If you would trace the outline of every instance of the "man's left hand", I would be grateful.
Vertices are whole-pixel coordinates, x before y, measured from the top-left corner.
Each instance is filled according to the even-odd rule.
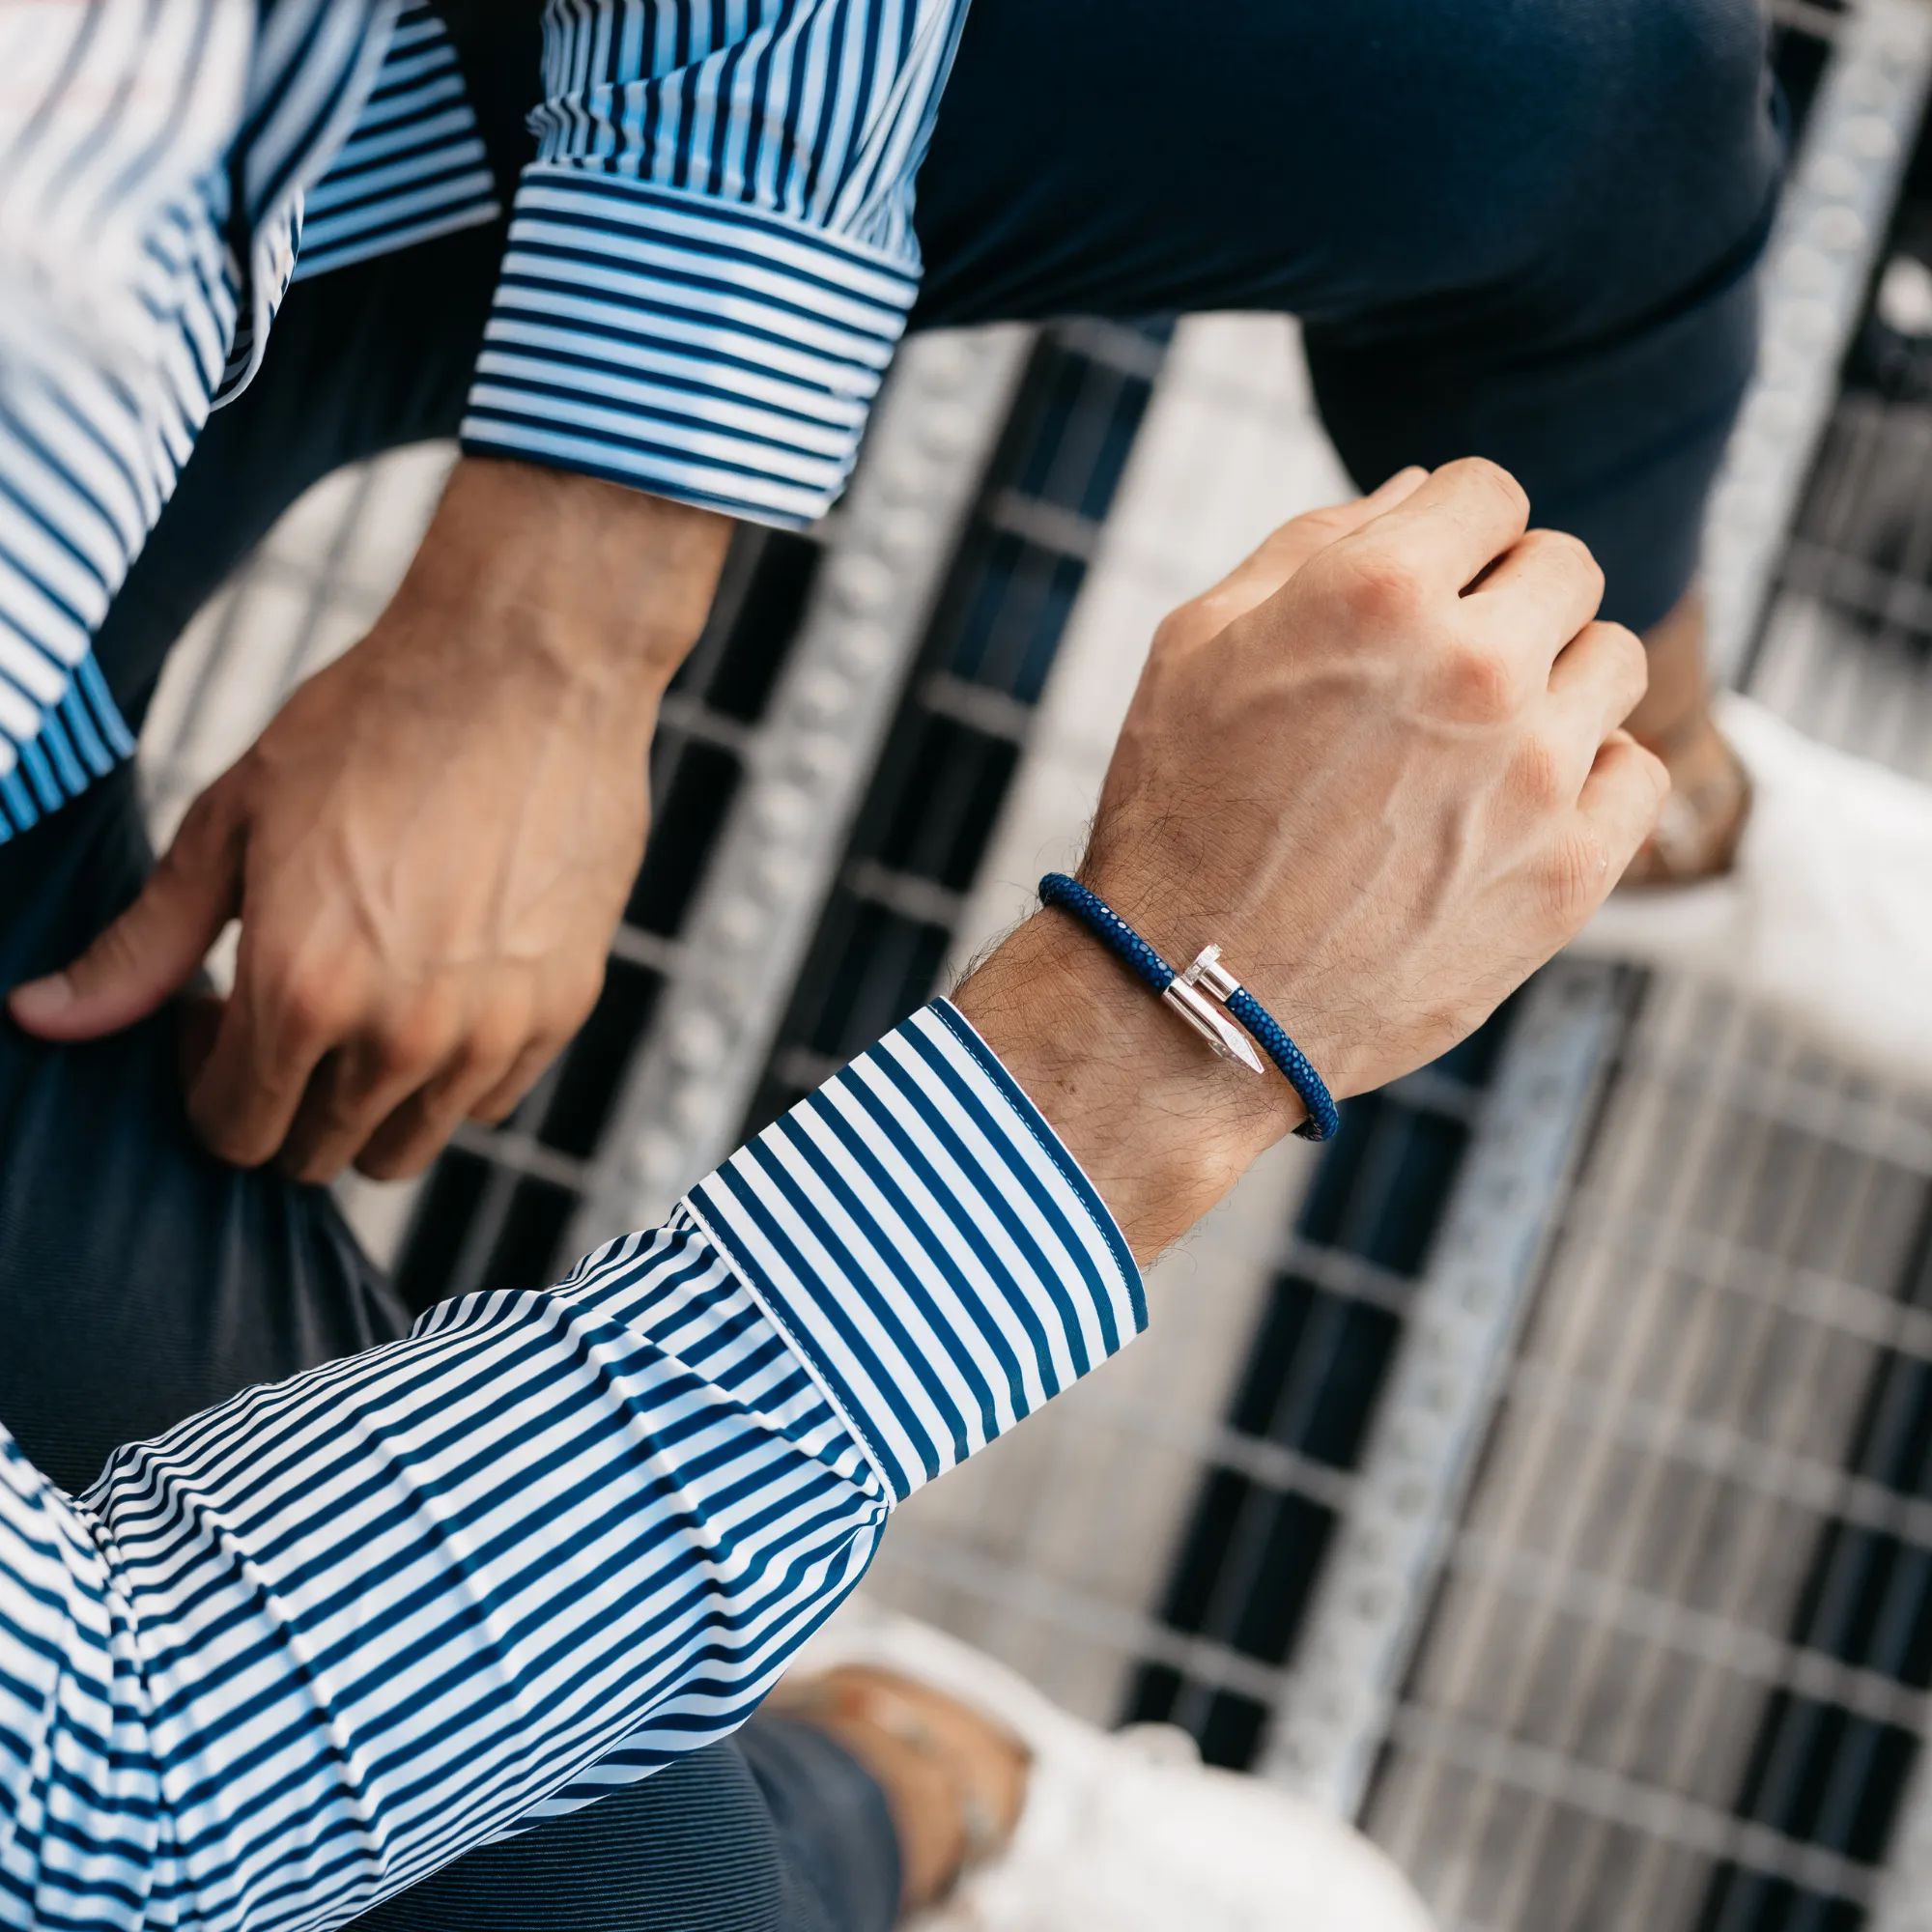
[[[74,1041],[117,1031],[151,1013],[193,977],[225,923],[242,922],[235,983],[187,1085],[190,1119],[213,1151],[242,1166],[275,1159],[298,1179],[327,1180],[349,1162],[377,1179],[418,1172],[465,1117],[502,1120],[586,1016],[601,986],[606,952],[639,864],[648,821],[647,752],[662,690],[703,624],[729,532],[727,520],[602,482],[514,463],[462,460],[401,590],[365,639],[297,690],[247,754],[198,798],[139,898],[68,969],[14,992],[14,1018],[39,1037]]]

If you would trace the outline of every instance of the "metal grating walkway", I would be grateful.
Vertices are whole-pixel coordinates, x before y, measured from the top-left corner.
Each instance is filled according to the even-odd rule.
[[[1616,1050],[1586,1158],[1564,1200],[1527,1332],[1509,1365],[1477,1483],[1444,1554],[1444,1575],[1388,1729],[1364,1816],[1457,1932],[1537,1926],[1763,1932],[1922,1922],[1892,1916],[1911,1893],[1884,1879],[1893,1843],[1910,1839],[1932,1660],[1932,1101],[1894,1094],[1823,1062],[1756,1017],[1690,985],[1644,988]],[[1855,345],[1747,671],[1754,694],[1833,743],[1932,775],[1932,687],[1922,600],[1932,555],[1932,448],[1918,386],[1932,352],[1868,315]],[[1920,158],[1894,229],[1894,250],[1923,227]]]
[[[1919,1769],[1932,1640],[1932,1107],[1850,1079],[1691,987],[1553,974],[1484,1042],[1360,1107],[1327,1169],[1285,1149],[1151,1285],[1157,1330],[1113,1369],[905,1513],[874,1576],[880,1590],[1008,1656],[1078,1709],[1179,1718],[1227,1762],[1260,1761],[1353,1805],[1421,1881],[1451,1932],[1838,1932],[1932,1928],[1932,1781]],[[747,541],[653,758],[659,825],[596,1019],[507,1132],[467,1134],[425,1193],[361,1189],[355,1212],[417,1297],[547,1272],[558,1252],[653,1212],[721,1149],[893,1018],[1006,920],[1078,826],[1151,617],[1233,560],[1219,549],[1336,492],[1331,465],[1269,322],[1187,323],[1164,361],[1158,340],[1087,326],[910,346],[848,505],[810,538]],[[1927,49],[1918,0],[1778,0],[1785,78],[1836,130],[1794,186],[1774,342],[1713,536],[1719,640],[1760,696],[1825,737],[1932,774],[1932,338],[1868,319],[1836,401],[1833,373]],[[144,756],[163,822],[242,744],[286,683],[354,639],[398,574],[448,460],[432,449],[331,479],[292,514],[170,667]],[[1921,154],[1890,242],[1893,257],[1932,263],[1932,168]],[[1888,313],[1932,332],[1932,273],[1915,312],[1908,271]],[[1561,1185],[1571,1134],[1585,1142],[1574,1185]]]

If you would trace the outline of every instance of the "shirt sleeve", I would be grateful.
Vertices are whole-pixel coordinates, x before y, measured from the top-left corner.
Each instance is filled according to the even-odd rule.
[[[481,1840],[639,1776],[732,1730],[867,1565],[890,1509],[1130,1340],[1147,1319],[1138,1272],[1106,1208],[1037,1111],[960,1015],[941,1002],[912,1018],[696,1186],[667,1225],[607,1245],[549,1291],[478,1294],[431,1310],[408,1340],[242,1396],[116,1458],[85,1496],[64,1497],[0,1436],[0,1924],[245,1928],[340,1923]]]
[[[347,133],[387,43],[398,0],[281,0],[269,23],[251,0],[141,6],[0,5],[0,842],[75,795],[133,748],[90,651],[92,637],[156,520],[213,407],[253,374],[295,261],[301,190]]]
[[[966,0],[795,0],[781,7],[716,7],[681,0],[646,12],[607,0],[568,7],[553,2],[545,16],[545,100],[536,117],[540,148],[516,195],[505,261],[462,433],[467,448],[581,470],[762,523],[799,526],[831,507],[851,469],[867,414],[916,296],[921,264],[912,224],[913,189],[964,16]]]
[[[222,231],[228,184],[219,162],[243,112],[254,27],[247,9],[217,5],[203,9],[200,32],[180,8],[165,10],[139,32],[104,30],[90,7],[11,8],[0,18],[0,120],[8,158],[0,171],[0,790],[64,699],[111,596],[149,531],[208,412],[236,327],[238,282]]]

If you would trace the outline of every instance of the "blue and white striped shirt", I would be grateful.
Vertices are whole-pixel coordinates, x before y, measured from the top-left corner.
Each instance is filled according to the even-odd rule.
[[[987,1442],[1131,1339],[1146,1321],[1140,1279],[1111,1216],[1047,1125],[963,1018],[942,1002],[918,1014],[696,1186],[666,1226],[611,1243],[545,1292],[483,1293],[435,1308],[405,1341],[240,1397],[116,1458],[89,1492],[71,1500],[45,1483],[0,1432],[0,1925],[289,1929],[341,1923],[481,1840],[596,1798],[727,1733],[749,1715],[795,1648],[864,1573],[893,1506]]]
[[[422,0],[0,0],[0,840],[35,822],[129,753],[128,733],[88,654],[89,642],[211,410],[252,375],[287,282],[497,216],[495,189],[446,32]],[[467,448],[581,470],[755,521],[798,526],[823,514],[840,491],[919,285],[912,191],[965,14],[966,0],[547,0],[536,157],[517,188],[506,253],[462,434]]]

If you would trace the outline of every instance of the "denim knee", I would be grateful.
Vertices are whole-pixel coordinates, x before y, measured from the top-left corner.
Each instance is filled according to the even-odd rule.
[[[1783,141],[1767,59],[1767,27],[1759,0],[1575,0],[1544,10],[1543,33],[1564,43],[1564,59],[1588,73],[1577,96],[1585,104],[1567,161],[1568,192],[1545,211],[1551,227],[1544,240],[1553,283],[1596,285],[1596,298],[1573,303],[1573,327],[1618,327],[1710,297],[1749,269],[1768,228],[1781,171]]]

